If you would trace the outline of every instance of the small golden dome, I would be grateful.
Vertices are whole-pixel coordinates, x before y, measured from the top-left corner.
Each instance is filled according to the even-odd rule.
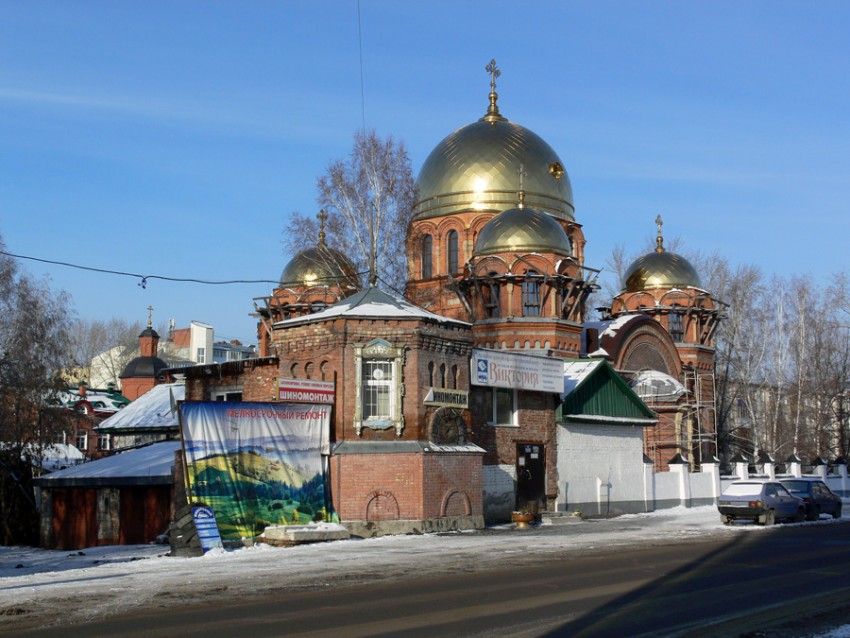
[[[630,265],[623,278],[623,288],[625,292],[635,292],[653,289],[665,289],[695,287],[701,287],[700,277],[692,265],[683,257],[675,253],[667,252],[653,252],[641,256]]]
[[[283,271],[280,278],[280,286],[308,286],[334,285],[348,287],[358,287],[355,269],[347,258],[338,251],[321,243],[315,247],[301,251],[292,258]]]
[[[668,252],[664,249],[662,230],[663,221],[660,214],[656,219],[657,228],[656,251],[644,255],[635,260],[626,271],[623,280],[623,292],[636,292],[653,289],[665,289],[694,287],[700,289],[701,283],[699,275],[687,259],[675,253]]]
[[[549,215],[534,209],[517,207],[501,212],[487,222],[479,234],[474,251],[474,256],[481,256],[509,252],[527,253],[532,252],[549,252],[564,256],[571,256],[570,240],[558,222]]]

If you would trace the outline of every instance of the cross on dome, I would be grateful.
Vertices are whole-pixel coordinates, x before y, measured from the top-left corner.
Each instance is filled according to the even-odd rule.
[[[656,219],[657,228],[657,232],[656,247],[655,252],[660,253],[664,252],[662,231],[663,221],[661,215],[659,214]]]

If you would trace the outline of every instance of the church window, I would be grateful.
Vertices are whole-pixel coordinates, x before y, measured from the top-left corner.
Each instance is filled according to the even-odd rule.
[[[363,428],[383,430],[394,428],[398,437],[402,433],[404,421],[401,411],[401,398],[403,394],[402,371],[404,348],[395,346],[381,339],[375,339],[367,345],[354,345],[356,372],[356,400],[354,422],[356,432],[359,437]]]
[[[485,313],[488,318],[496,318],[500,317],[500,287],[495,278],[498,274],[494,272],[489,272],[487,280],[483,288],[484,304]]]
[[[447,234],[447,253],[448,261],[447,266],[448,270],[448,274],[453,275],[457,274],[459,271],[458,265],[459,261],[458,248],[458,235],[457,231],[453,230]]]
[[[516,393],[516,389],[494,387],[490,389],[492,410],[489,422],[492,425],[517,425]]]
[[[446,386],[446,365],[447,364],[443,363],[440,366],[440,387],[445,388]]]
[[[432,278],[432,257],[433,241],[431,235],[425,235],[423,239],[421,248],[422,252],[421,259],[421,275],[423,279]]]
[[[429,384],[430,388],[434,386],[434,375],[435,365],[433,361],[428,363]]]
[[[676,343],[684,340],[683,317],[680,306],[674,305],[669,317],[668,324],[671,337]]]
[[[362,395],[363,399],[361,416],[364,420],[375,419],[388,419],[392,413],[392,403],[394,399],[392,390],[393,382],[393,366],[392,361],[383,359],[363,359],[362,364]]]
[[[532,270],[528,270],[522,285],[522,299],[523,307],[522,312],[523,316],[540,316],[540,301],[541,285],[538,273]]]
[[[452,389],[457,389],[458,385],[459,369],[457,365],[453,365],[451,369],[451,379]]]

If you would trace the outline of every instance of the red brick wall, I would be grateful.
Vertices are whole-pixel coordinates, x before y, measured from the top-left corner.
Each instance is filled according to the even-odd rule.
[[[494,426],[486,424],[491,414],[491,406],[489,390],[485,388],[473,387],[470,399],[472,422],[470,441],[485,449],[484,465],[516,465],[516,445],[520,443],[540,444],[545,446],[546,482],[547,497],[556,498],[558,489],[557,452],[557,425],[555,421],[555,407],[556,395],[545,393],[525,391],[518,391],[518,427]]]
[[[342,521],[416,520],[465,515],[482,515],[482,494],[483,478],[480,454],[425,452],[421,453],[376,454],[349,454],[333,456],[331,460],[331,489],[335,508]]]

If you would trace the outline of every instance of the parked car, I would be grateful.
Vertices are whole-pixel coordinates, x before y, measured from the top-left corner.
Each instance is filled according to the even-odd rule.
[[[840,518],[842,511],[842,501],[840,497],[831,491],[829,487],[820,479],[808,477],[780,478],[780,483],[788,489],[793,495],[803,499],[806,509],[806,520],[818,520],[821,514],[830,514],[835,518]]]
[[[781,520],[800,522],[804,520],[805,506],[803,500],[793,495],[779,481],[747,480],[733,482],[723,492],[718,501],[718,509],[721,515],[721,521],[725,524],[729,524],[738,519],[748,519],[767,525],[772,525]]]

